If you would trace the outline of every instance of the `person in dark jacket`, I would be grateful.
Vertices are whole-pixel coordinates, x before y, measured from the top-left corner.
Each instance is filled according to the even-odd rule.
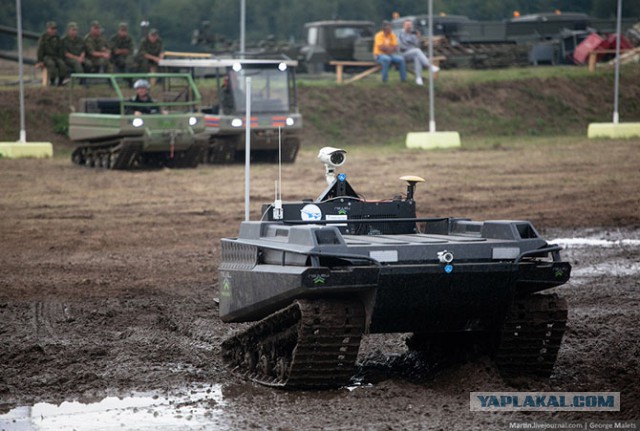
[[[134,87],[136,94],[133,98],[130,99],[130,102],[138,104],[145,104],[143,105],[129,106],[126,111],[127,115],[157,114],[161,112],[159,107],[151,97],[149,93],[150,83],[144,79],[140,79],[135,82]]]

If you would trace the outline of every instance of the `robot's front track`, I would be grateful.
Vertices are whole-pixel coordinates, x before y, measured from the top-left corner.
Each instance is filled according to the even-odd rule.
[[[365,313],[362,305],[359,301],[331,300],[300,300],[254,324],[244,331],[226,340],[222,345],[224,360],[228,366],[250,379],[263,385],[286,388],[325,388],[338,387],[348,384],[353,374],[365,323]]]

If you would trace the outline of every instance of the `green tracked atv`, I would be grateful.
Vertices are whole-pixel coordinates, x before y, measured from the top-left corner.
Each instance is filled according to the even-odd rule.
[[[190,75],[181,74],[158,73],[154,74],[74,74],[71,79],[70,96],[69,137],[77,145],[72,154],[72,162],[82,166],[124,170],[139,167],[162,167],[191,168],[197,166],[206,147],[205,124],[203,115],[195,111],[201,100],[201,96]],[[137,89],[132,88],[137,84],[146,87],[152,100],[144,103],[135,102]]]

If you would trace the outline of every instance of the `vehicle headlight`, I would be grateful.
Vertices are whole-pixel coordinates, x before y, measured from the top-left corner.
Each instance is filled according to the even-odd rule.
[[[291,117],[287,117],[285,122],[287,126],[293,126],[295,122],[295,120]]]
[[[233,127],[242,127],[243,123],[241,119],[239,118],[234,118],[233,120],[232,118],[231,125]]]
[[[189,118],[188,122],[190,126],[195,126],[198,122],[198,118],[193,116]]]
[[[131,123],[133,126],[134,127],[138,128],[143,126],[144,124],[144,122],[142,118],[134,118]]]

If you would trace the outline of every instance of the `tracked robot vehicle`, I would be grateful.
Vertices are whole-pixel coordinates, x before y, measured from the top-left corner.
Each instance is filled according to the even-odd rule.
[[[262,221],[243,221],[238,237],[222,239],[219,273],[220,317],[225,322],[256,322],[223,342],[222,356],[229,367],[264,385],[287,388],[332,388],[351,383],[362,335],[370,333],[414,333],[407,341],[408,348],[426,354],[465,345],[470,338],[482,342],[504,376],[530,375],[547,377],[552,373],[566,324],[567,302],[556,294],[538,293],[568,282],[572,266],[560,258],[560,247],[544,240],[530,222],[511,220],[477,221],[461,218],[416,218],[415,189],[421,177],[401,177],[408,183],[406,195],[383,201],[366,201],[357,194],[343,174],[336,175],[336,169],[345,162],[345,151],[325,146],[318,156],[326,165],[328,186],[316,200],[284,203],[279,199],[264,208]]]
[[[136,167],[165,167],[188,168],[197,166],[206,148],[208,136],[204,135],[205,127],[204,115],[195,111],[202,97],[189,74],[165,74],[73,74],[70,87],[71,107],[72,111],[69,117],[69,138],[77,145],[72,154],[72,162],[82,166],[112,169],[130,169]],[[148,88],[153,101],[149,103],[135,102],[134,83],[143,83]],[[157,85],[149,85],[155,81]]]

